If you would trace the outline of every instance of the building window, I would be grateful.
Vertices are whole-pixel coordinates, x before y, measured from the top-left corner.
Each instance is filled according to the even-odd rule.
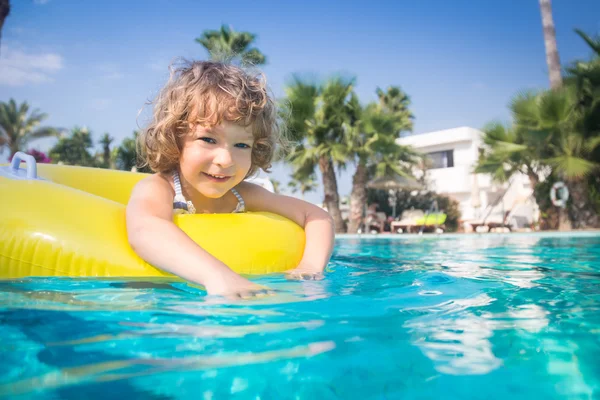
[[[446,151],[442,151],[427,153],[430,163],[430,168],[434,169],[437,168],[449,168],[454,166],[453,154],[453,150],[448,150]]]

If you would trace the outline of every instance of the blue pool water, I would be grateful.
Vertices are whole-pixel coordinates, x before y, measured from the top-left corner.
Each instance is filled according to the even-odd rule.
[[[311,399],[527,399],[600,398],[600,233],[572,235],[493,235],[364,239],[340,238],[325,281],[288,282],[281,276],[259,277],[256,281],[279,291],[275,296],[260,300],[232,302],[207,298],[204,292],[184,283],[58,279],[27,279],[0,283],[0,398],[103,399]]]

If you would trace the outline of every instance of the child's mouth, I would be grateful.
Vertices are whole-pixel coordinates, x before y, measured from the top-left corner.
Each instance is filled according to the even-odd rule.
[[[210,180],[210,181],[217,182],[225,182],[231,178],[231,176],[221,175],[214,175],[202,172],[204,173],[202,174]]]

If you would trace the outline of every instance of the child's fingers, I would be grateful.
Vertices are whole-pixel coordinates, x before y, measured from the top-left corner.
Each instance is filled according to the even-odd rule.
[[[291,280],[300,280],[302,279],[301,274],[292,272],[289,272],[285,274],[286,279]]]
[[[285,275],[287,279],[298,280],[320,280],[324,279],[324,275],[322,273],[302,272],[291,272]]]
[[[308,275],[310,275],[309,281],[310,280],[323,280],[324,278],[324,274],[320,273],[313,273]]]
[[[237,297],[244,300],[262,298],[276,294],[273,290],[269,289],[259,289],[257,290],[248,291],[237,293]]]

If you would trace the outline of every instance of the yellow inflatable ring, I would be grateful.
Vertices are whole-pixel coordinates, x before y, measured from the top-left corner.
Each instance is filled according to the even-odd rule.
[[[16,179],[0,173],[0,275],[0,279],[41,276],[96,277],[158,277],[171,275],[150,265],[137,256],[128,243],[125,222],[125,205],[133,187],[145,174],[102,169],[45,164],[37,164],[37,171],[42,179]],[[263,274],[285,271],[298,265],[303,253],[305,240],[304,231],[296,224],[280,216],[267,213],[246,213],[242,214],[203,214],[174,216],[174,222],[197,243],[235,271],[242,274]],[[22,168],[17,170],[22,175],[26,174]]]

